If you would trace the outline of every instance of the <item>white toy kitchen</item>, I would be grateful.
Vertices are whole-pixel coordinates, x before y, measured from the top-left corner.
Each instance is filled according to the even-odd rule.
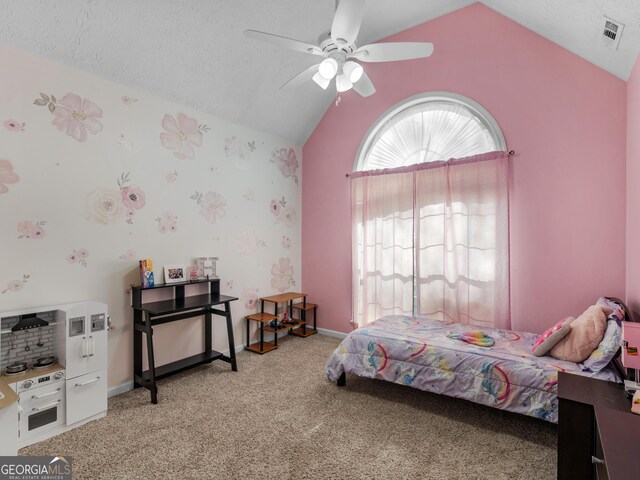
[[[98,302],[85,302],[58,306],[27,309],[0,314],[0,455],[15,455],[18,449],[46,439],[106,415],[107,405],[108,318],[106,305]],[[11,397],[18,400],[10,403]]]

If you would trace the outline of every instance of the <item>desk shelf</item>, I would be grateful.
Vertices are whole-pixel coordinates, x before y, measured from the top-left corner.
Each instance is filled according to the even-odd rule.
[[[221,353],[214,350],[209,352],[205,352],[189,357],[167,364],[155,368],[155,378],[159,379],[190,368],[201,365],[211,363],[215,360],[220,359],[225,356]],[[142,372],[141,378],[144,382],[148,382],[150,378],[150,371],[148,370]]]
[[[219,360],[230,363],[233,371],[237,371],[237,366],[230,303],[238,298],[220,294],[220,279],[211,279],[200,281],[158,285],[146,288],[138,286],[132,288],[132,305],[134,312],[134,358],[133,362],[134,378],[134,388],[143,387],[150,390],[152,403],[158,403],[156,381],[160,378],[200,365]],[[201,353],[156,367],[154,358],[153,327],[163,324],[204,315],[204,331],[205,349]],[[212,349],[212,315],[225,317],[226,321],[229,349],[230,353],[228,357]],[[173,289],[173,298],[159,301],[144,302],[144,292],[158,289]],[[208,292],[195,295],[185,295],[185,287],[199,284],[208,284]],[[142,371],[142,334],[146,337],[147,358],[149,369]],[[219,305],[223,305],[224,309],[214,308]]]

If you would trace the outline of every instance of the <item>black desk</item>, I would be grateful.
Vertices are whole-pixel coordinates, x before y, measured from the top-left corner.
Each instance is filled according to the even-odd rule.
[[[230,303],[238,298],[219,294],[220,279],[170,284],[165,284],[147,288],[139,287],[132,287],[132,304],[134,311],[134,356],[133,360],[134,380],[134,388],[144,387],[150,390],[152,403],[157,404],[157,379],[170,375],[189,368],[219,360],[230,363],[233,371],[237,371],[237,366]],[[204,330],[205,348],[202,353],[157,367],[155,365],[153,339],[153,326],[204,315]],[[229,350],[230,354],[226,356],[212,349],[212,315],[226,317]],[[155,302],[143,302],[143,294],[146,290],[173,288],[174,298]],[[208,293],[189,296],[185,296],[185,287],[198,284],[208,284]],[[143,332],[146,336],[146,343],[149,370],[142,371],[142,336]],[[224,310],[213,308],[223,304]]]
[[[626,397],[621,385],[591,378],[560,372],[558,388],[559,408],[558,437],[558,466],[557,479],[562,480],[590,480],[595,479],[628,480],[640,478],[640,458],[637,453],[640,442],[640,416],[630,413],[631,401]]]

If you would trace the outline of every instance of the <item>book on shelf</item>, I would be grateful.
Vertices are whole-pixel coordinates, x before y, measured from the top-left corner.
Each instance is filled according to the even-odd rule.
[[[141,281],[141,283],[144,288],[153,287],[155,284],[154,279],[152,259],[145,259],[139,261]]]

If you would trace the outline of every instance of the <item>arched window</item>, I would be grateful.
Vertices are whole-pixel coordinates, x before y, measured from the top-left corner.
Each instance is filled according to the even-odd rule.
[[[365,137],[355,161],[354,171],[373,170],[399,167],[421,163],[467,157],[488,152],[506,150],[506,143],[501,130],[494,118],[481,105],[470,99],[457,94],[445,92],[433,92],[412,97],[397,105],[383,115],[374,125]]]
[[[497,123],[485,109],[472,100],[455,94],[436,92],[410,98],[387,112],[371,129],[363,141],[351,175],[351,191],[353,235],[353,322],[360,327],[386,315],[419,315],[444,321],[451,321],[485,327],[509,328],[508,158],[504,137]]]

